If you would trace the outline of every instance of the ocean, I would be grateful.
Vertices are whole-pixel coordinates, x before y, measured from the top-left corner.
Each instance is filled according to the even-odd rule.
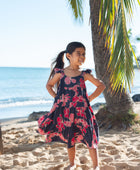
[[[32,68],[12,67],[0,67],[0,119],[10,118],[23,117],[28,117],[28,115],[35,111],[49,111],[51,108],[53,103],[53,99],[49,94],[46,89],[46,83],[48,79],[50,72],[50,68]],[[133,86],[131,89],[132,90],[130,94],[132,97],[135,93],[136,94],[140,93],[140,80],[139,78],[140,74],[140,70],[135,70],[135,76]],[[91,82],[86,81],[87,93],[90,94],[94,91],[96,87],[90,83]],[[92,105],[99,102],[105,102],[103,94],[102,94],[90,103]],[[92,70],[93,75],[95,76],[95,72],[96,71]]]

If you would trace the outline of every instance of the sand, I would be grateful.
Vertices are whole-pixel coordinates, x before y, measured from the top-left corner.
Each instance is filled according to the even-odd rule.
[[[66,145],[61,143],[55,143],[45,144],[45,136],[39,135],[41,134],[36,133],[37,125],[37,121],[29,122],[28,123],[27,118],[22,118],[20,119],[14,119],[7,121],[2,122],[3,143],[4,147],[4,154],[0,156],[0,169],[5,170],[5,169],[16,170],[23,170],[21,169],[30,170],[64,170],[68,169],[69,163],[67,153]],[[115,130],[107,131],[100,131],[100,141],[98,149],[99,153],[99,160],[100,170],[140,170],[140,136],[139,125],[135,125],[132,129],[125,131],[113,131]],[[92,169],[92,162],[90,157],[89,152],[86,146],[82,144],[76,144],[76,157],[75,162],[77,166],[76,170],[88,170]],[[136,107],[137,113],[140,111],[140,103],[137,103]]]

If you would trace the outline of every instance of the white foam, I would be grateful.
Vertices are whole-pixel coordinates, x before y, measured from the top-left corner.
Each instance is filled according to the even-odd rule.
[[[52,101],[50,100],[46,101],[48,100],[39,100],[35,101],[20,101],[22,102],[19,101],[10,103],[6,103],[0,104],[0,108],[14,107],[19,106],[23,106],[34,105],[45,104],[52,103]]]

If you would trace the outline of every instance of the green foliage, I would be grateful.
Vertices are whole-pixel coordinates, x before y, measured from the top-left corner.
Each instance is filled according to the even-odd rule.
[[[74,16],[77,21],[78,19],[81,23],[83,20],[83,0],[68,0],[70,6],[72,10]]]
[[[133,13],[132,8],[133,10],[134,2],[136,1],[126,0],[113,0],[109,1],[105,0],[101,0],[100,10],[99,17],[99,26],[104,29],[104,33],[106,36],[106,45],[110,50],[110,59],[109,63],[108,68],[111,74],[110,79],[111,83],[112,91],[118,92],[120,88],[123,90],[123,86],[126,90],[128,86],[129,87],[129,91],[134,76],[133,59],[133,55],[136,61],[136,57],[132,46],[129,40],[129,38],[126,26],[126,15],[130,14],[128,15],[131,17]],[[138,2],[140,5],[139,1]]]
[[[120,122],[118,123],[123,124],[127,126],[133,125],[135,123],[135,119],[137,115],[137,114],[130,110],[129,113],[125,114],[122,115],[121,113],[119,114],[110,116],[109,119],[113,122],[114,122],[115,125],[115,122]]]

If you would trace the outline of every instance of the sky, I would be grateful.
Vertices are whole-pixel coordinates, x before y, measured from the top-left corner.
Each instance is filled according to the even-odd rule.
[[[53,60],[57,55],[57,54],[63,50],[65,50],[68,43],[74,41],[79,41],[83,43],[86,47],[86,59],[85,63],[83,67],[89,68],[94,68],[93,54],[92,47],[91,30],[89,22],[89,7],[88,0],[84,5],[84,20],[83,24],[76,22],[73,16],[67,0],[60,0],[62,1],[55,0],[49,1],[51,0],[0,0],[0,57],[0,66],[4,67],[8,66],[13,67],[50,67]],[[140,24],[139,20],[140,16],[140,7],[138,7],[134,13],[133,23],[127,25],[132,29],[132,36],[140,35]],[[137,54],[140,54],[140,43],[137,43]]]

